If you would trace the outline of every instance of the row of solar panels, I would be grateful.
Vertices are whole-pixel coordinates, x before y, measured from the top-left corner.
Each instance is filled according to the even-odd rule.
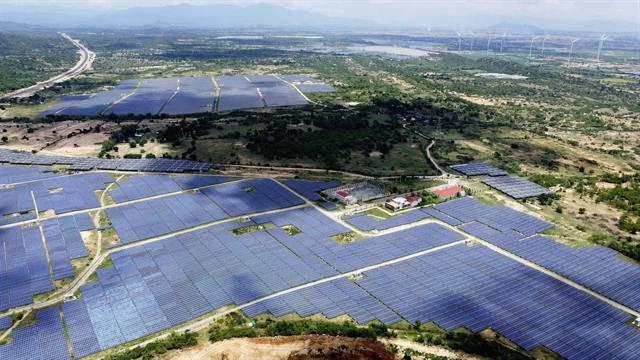
[[[77,171],[102,170],[134,171],[153,172],[168,172],[172,173],[193,172],[206,172],[212,167],[213,163],[200,162],[183,160],[163,159],[98,159],[80,158],[60,156],[51,156],[16,152],[4,149],[0,149],[0,163],[6,163],[24,165],[70,165],[69,170]]]
[[[491,177],[482,180],[483,183],[504,193],[516,199],[520,199],[534,197],[545,194],[552,194],[553,192],[531,181],[515,176],[508,176],[507,172],[492,166],[483,162],[472,162],[472,163],[452,165],[448,167],[467,176],[489,175]]]

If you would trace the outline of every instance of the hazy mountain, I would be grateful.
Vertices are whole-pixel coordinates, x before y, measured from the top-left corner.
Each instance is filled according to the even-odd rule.
[[[19,11],[21,7],[15,6],[3,9],[1,13],[4,18],[23,23],[60,27],[105,27],[118,26],[122,27],[145,26],[152,24],[164,23],[176,26],[203,27],[245,27],[259,25],[269,26],[314,27],[375,27],[379,25],[372,21],[329,17],[321,14],[306,11],[292,10],[269,4],[256,4],[244,7],[224,4],[208,5],[199,6],[195,5],[183,4],[159,7],[136,7],[123,10],[97,13],[93,12],[83,13],[79,9],[67,13],[55,7],[44,7],[43,12]]]
[[[531,25],[514,24],[506,21],[504,21],[497,24],[487,27],[485,31],[493,32],[497,32],[520,33],[527,34],[525,33],[538,34],[543,34],[545,30],[543,30],[538,27]]]
[[[494,32],[500,33],[506,31],[512,33],[529,33],[540,34],[550,31],[602,32],[638,32],[638,23],[626,21],[612,20],[583,20],[547,19],[533,18],[516,15],[510,17],[491,14],[478,14],[471,16],[459,16],[443,14],[433,14],[429,19],[421,19],[422,24],[428,23],[433,27],[448,29],[452,31],[464,31],[485,29]]]
[[[0,32],[22,32],[39,31],[45,29],[42,27],[37,25],[33,25],[13,22],[11,21],[0,21]]]

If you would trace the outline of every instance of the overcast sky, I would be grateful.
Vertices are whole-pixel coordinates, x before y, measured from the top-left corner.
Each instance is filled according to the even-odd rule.
[[[293,9],[300,9],[319,12],[326,15],[374,20],[381,23],[389,23],[401,21],[405,19],[414,21],[422,16],[458,14],[468,16],[476,14],[505,15],[516,15],[534,18],[588,20],[625,20],[640,23],[640,0],[475,0],[306,0],[268,0],[263,1]],[[158,6],[183,3],[200,4],[228,3],[246,5],[258,2],[253,0],[229,0],[225,1],[215,0],[0,0],[0,7],[4,4],[28,5],[34,9],[46,5],[105,10],[123,9],[134,6]]]

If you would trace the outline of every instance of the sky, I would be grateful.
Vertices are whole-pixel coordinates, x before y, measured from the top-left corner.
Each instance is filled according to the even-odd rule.
[[[516,16],[534,18],[582,20],[622,20],[640,22],[640,0],[471,0],[265,0],[261,1],[253,0],[0,0],[0,7],[4,4],[26,5],[35,8],[49,5],[100,10],[108,10],[123,9],[135,6],[159,6],[185,3],[197,5],[202,4],[228,3],[240,5],[246,5],[258,2],[266,2],[293,9],[313,11],[332,16],[372,20],[384,24],[397,23],[403,21],[419,21],[424,18],[428,22],[433,16],[449,16],[458,14],[462,16]]]

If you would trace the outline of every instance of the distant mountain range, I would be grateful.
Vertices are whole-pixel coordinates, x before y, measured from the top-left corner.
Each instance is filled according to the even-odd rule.
[[[19,23],[50,28],[99,28],[160,26],[164,28],[179,27],[179,28],[232,27],[242,28],[263,26],[301,28],[419,28],[424,29],[428,26],[435,30],[460,31],[481,31],[543,34],[551,31],[638,32],[638,23],[615,20],[575,20],[531,18],[526,16],[516,15],[510,16],[491,14],[449,14],[435,12],[404,20],[400,23],[388,23],[382,24],[368,20],[331,17],[315,12],[289,9],[266,3],[257,3],[247,6],[240,6],[227,4],[199,5],[184,4],[155,7],[135,7],[123,10],[102,11],[41,5],[36,7],[20,5],[4,4],[0,7],[0,19],[13,23],[0,31],[19,31]],[[31,30],[28,25],[23,25],[26,31]]]
[[[96,13],[96,12],[53,7],[39,7],[37,12],[33,12],[33,8],[28,8],[21,6],[3,6],[0,14],[2,18],[9,19],[13,22],[51,27],[139,27],[154,25],[161,23],[166,26],[187,27],[240,27],[263,26],[296,27],[335,27],[350,28],[379,27],[380,25],[373,21],[331,17],[309,11],[291,10],[270,4],[260,3],[247,6],[240,6],[224,4],[208,5],[190,5],[186,4],[157,7],[135,7],[123,10]]]

